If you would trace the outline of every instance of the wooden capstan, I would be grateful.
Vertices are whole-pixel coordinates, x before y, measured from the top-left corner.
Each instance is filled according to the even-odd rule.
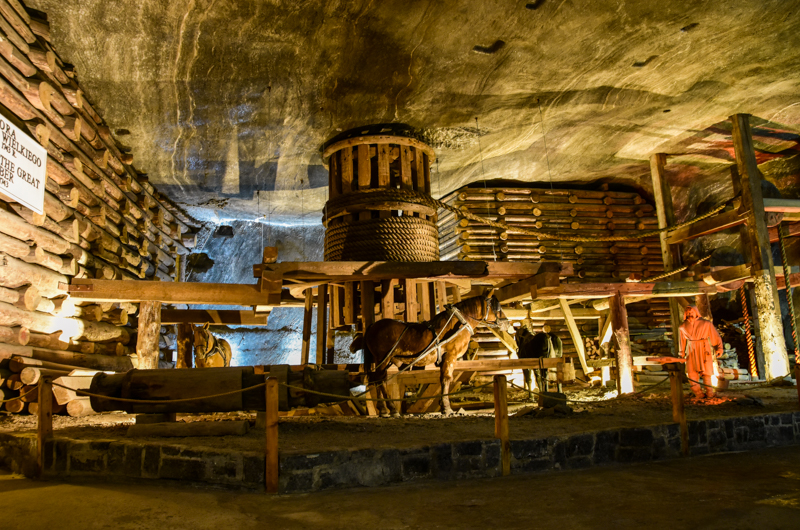
[[[430,198],[430,167],[434,154],[433,149],[410,135],[410,129],[395,125],[387,126],[380,125],[354,129],[335,137],[324,146],[322,155],[329,168],[329,199],[324,212],[323,222],[326,228],[325,245],[325,261],[366,260],[397,261],[437,261],[439,257],[438,236],[435,207],[421,204],[415,199]]]

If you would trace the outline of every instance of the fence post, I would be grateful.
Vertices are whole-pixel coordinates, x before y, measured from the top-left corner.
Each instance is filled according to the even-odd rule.
[[[52,403],[53,399],[52,386],[52,379],[49,377],[41,377],[39,381],[38,390],[38,402],[39,406],[38,411],[37,440],[37,473],[40,478],[44,472],[45,464],[45,451],[46,443],[52,436],[53,431],[52,420]]]
[[[493,380],[494,384],[495,428],[495,437],[501,441],[501,453],[502,475],[506,476],[510,474],[510,448],[508,419],[507,398],[507,383],[505,375],[495,375]]]
[[[279,478],[278,437],[278,414],[279,394],[278,379],[275,377],[267,377],[266,382],[266,419],[265,424],[266,428],[265,473],[265,481],[266,493],[273,494],[278,492]]]
[[[684,405],[684,398],[682,384],[682,365],[676,365],[681,368],[670,367],[670,365],[665,365],[670,379],[671,391],[673,410],[673,421],[680,424],[681,438],[681,451],[684,456],[689,456],[689,440],[688,429]]]

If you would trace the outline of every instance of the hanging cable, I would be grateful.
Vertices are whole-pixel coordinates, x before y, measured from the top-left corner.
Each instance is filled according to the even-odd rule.
[[[273,158],[273,149],[272,112],[271,82],[268,85],[268,116],[269,130],[268,153],[269,153],[267,166],[269,169],[269,163]],[[271,201],[270,194],[268,194],[268,202],[267,206],[268,210],[268,240],[271,244],[272,240],[271,209]],[[276,173],[275,180],[277,180],[277,160],[275,163],[275,169]],[[263,222],[262,225],[262,248],[264,247],[263,234]],[[273,184],[273,192],[275,187]]]
[[[488,189],[485,176],[485,172],[482,154],[482,149],[480,137],[481,137],[477,115],[475,118],[478,141],[479,149],[479,153],[481,165],[482,177],[485,192]],[[495,261],[497,261],[497,257],[494,238],[492,238],[492,253]],[[487,197],[487,217],[491,215],[491,212],[489,207],[488,196]]]
[[[546,161],[551,192],[552,195],[554,191],[551,168],[549,158],[549,153],[546,142],[545,124],[543,118],[543,114],[539,98],[536,101],[540,116],[540,123],[542,131],[543,146],[544,146]],[[561,240],[558,240],[559,256],[562,263],[564,259],[563,254],[563,247],[561,244]],[[556,235],[560,235],[560,229],[556,226]]]

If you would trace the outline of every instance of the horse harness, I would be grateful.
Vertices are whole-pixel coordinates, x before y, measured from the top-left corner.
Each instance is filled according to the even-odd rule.
[[[200,352],[200,357],[204,362],[215,355],[220,355],[224,362],[225,358],[224,351],[222,347],[221,342],[214,337],[210,332],[207,332],[206,348],[206,352]]]

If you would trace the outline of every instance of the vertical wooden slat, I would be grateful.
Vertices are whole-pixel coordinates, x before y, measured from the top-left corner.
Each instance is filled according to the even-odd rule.
[[[138,329],[136,351],[139,361],[139,369],[157,369],[159,358],[159,342],[161,323],[161,309],[162,305],[160,301],[140,301],[138,320]]]
[[[324,364],[326,347],[327,325],[327,319],[328,291],[327,284],[322,284],[318,286],[317,307],[317,322],[316,345],[316,364]]]
[[[413,184],[411,166],[411,161],[412,155],[410,147],[404,145],[400,147],[400,158],[401,162],[400,165],[401,189],[409,190],[413,189]]]
[[[414,148],[414,161],[416,168],[416,178],[414,188],[416,190],[422,191],[424,192],[426,188],[425,183],[425,171],[424,160],[425,156],[422,150],[418,148]]]
[[[495,375],[493,381],[495,420],[495,437],[499,439],[501,443],[501,465],[502,475],[506,476],[510,474],[510,448],[507,397],[507,381],[505,375]]]
[[[423,157],[424,161],[423,167],[424,165],[424,190],[426,194],[431,195],[431,186],[430,163],[430,159],[428,155],[424,153]]]
[[[378,144],[378,187],[383,188],[388,188],[390,185],[390,144]],[[391,216],[391,211],[379,211],[379,218],[386,218]]]
[[[340,157],[340,152],[336,152],[330,156],[329,161],[329,199],[332,199],[342,194],[341,182]]]
[[[629,333],[629,328],[627,312],[622,294],[618,293],[611,297],[609,302],[610,316],[612,321],[613,333],[617,340],[618,346],[616,353],[617,379],[617,389],[620,394],[628,394],[633,392],[633,363]]]
[[[431,318],[437,314],[436,302],[435,287],[435,282],[428,282],[426,285],[426,291],[425,293],[429,300],[429,305],[431,314]]]
[[[419,306],[419,318],[423,321],[427,321],[431,319],[431,309],[429,293],[428,282],[423,282],[421,281],[417,283],[417,299]]]
[[[381,292],[381,298],[382,318],[394,318],[394,285],[397,280],[383,280],[381,283],[382,294]]]
[[[353,154],[352,147],[346,147],[340,151],[341,155],[341,193],[345,194],[352,192],[354,188],[353,183]]]
[[[360,286],[361,288],[361,314],[363,325],[365,330],[374,323],[375,319],[374,304],[375,306],[374,295],[374,281],[362,281]]]
[[[189,323],[179,323],[177,326],[177,342],[176,347],[177,351],[176,368],[192,368],[193,364],[193,326]]]
[[[405,304],[405,322],[417,322],[418,312],[417,293],[416,280],[412,279],[406,279],[404,282]]]
[[[329,328],[338,328],[342,326],[342,312],[343,304],[342,289],[338,286],[333,284],[329,284],[329,288],[330,324]]]
[[[454,304],[460,302],[462,298],[461,297],[461,293],[460,288],[458,285],[454,285],[449,289],[451,289],[451,293],[452,299]]]
[[[593,372],[593,368],[589,367],[586,362],[585,345],[580,333],[580,331],[573,316],[569,303],[566,299],[559,299],[559,303],[565,318],[571,338],[578,354],[582,369],[586,375]]]
[[[366,144],[362,144],[357,147],[358,167],[358,189],[363,190],[370,189],[371,183],[371,171],[370,150],[370,146]],[[359,220],[371,219],[371,211],[363,211],[359,213]]]
[[[267,494],[273,494],[278,492],[279,480],[278,432],[278,422],[279,386],[277,377],[266,377],[266,422],[265,445],[265,485]]]
[[[355,308],[355,282],[350,281],[344,283],[344,289],[343,293],[344,297],[343,306],[343,323],[346,325],[352,325],[356,323]]]
[[[673,409],[673,422],[680,424],[682,453],[685,457],[689,455],[689,436],[684,404],[683,383],[682,384],[683,370],[682,369],[668,369],[668,375],[670,380]]]
[[[436,281],[436,289],[437,311],[439,312],[444,311],[447,303],[446,285],[444,281]]]
[[[311,331],[313,312],[313,288],[307,288],[304,293],[305,298],[304,303],[304,312],[302,338],[301,353],[301,357],[300,364],[306,364],[309,362],[310,346]]]
[[[37,471],[39,476],[43,475],[45,463],[45,450],[47,445],[46,441],[52,438],[53,429],[52,424],[52,404],[53,400],[52,385],[52,379],[49,377],[41,377],[38,386],[38,402],[39,406],[38,411],[37,440]]]

